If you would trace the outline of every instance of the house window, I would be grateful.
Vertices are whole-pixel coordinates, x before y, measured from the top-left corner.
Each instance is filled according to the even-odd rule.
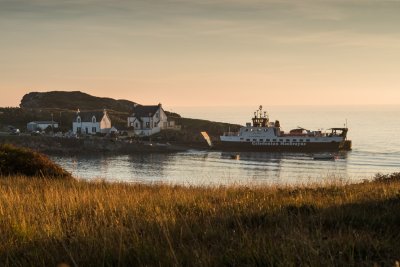
[[[135,127],[138,128],[139,126],[138,122],[137,124],[136,122]]]
[[[159,124],[155,122],[154,125],[154,127],[157,127],[158,125]]]
[[[81,127],[77,127],[77,133],[80,134],[81,132]]]
[[[81,118],[79,116],[77,119],[77,123],[81,123]]]
[[[245,140],[249,142],[250,140],[251,139],[247,139]]]
[[[283,142],[283,139],[279,139],[279,142]]]
[[[278,139],[273,139],[273,142],[276,142],[277,140]]]
[[[149,128],[150,128],[150,122],[146,122],[146,127]]]
[[[92,123],[96,123],[96,119],[93,115],[92,122]]]
[[[306,139],[306,142],[310,142],[310,139]]]
[[[257,139],[253,139],[253,141],[257,141]]]
[[[157,111],[156,116],[156,118],[159,118],[159,113]]]
[[[299,142],[303,142],[303,139],[299,139]]]
[[[292,142],[297,142],[297,139],[293,139]]]
[[[96,127],[92,127],[92,133],[96,133],[97,132],[97,128]]]
[[[261,142],[265,141],[263,139],[259,139],[260,143]]]
[[[270,139],[266,139],[266,142],[270,142]]]

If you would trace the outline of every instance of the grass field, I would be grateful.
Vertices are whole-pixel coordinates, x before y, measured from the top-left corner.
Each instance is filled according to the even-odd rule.
[[[282,266],[395,266],[400,259],[400,174],[395,174],[375,181],[352,185],[336,184],[302,187],[185,187],[161,185],[117,184],[56,179],[51,180],[21,177],[0,177],[0,266],[55,266],[62,262],[75,266]]]

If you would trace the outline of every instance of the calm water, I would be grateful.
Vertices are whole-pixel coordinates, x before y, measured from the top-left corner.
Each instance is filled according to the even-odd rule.
[[[347,120],[349,130],[349,137],[353,142],[353,151],[339,154],[339,159],[335,161],[314,161],[310,154],[279,154],[257,153],[242,153],[239,161],[230,159],[229,154],[217,152],[195,151],[172,154],[157,154],[122,156],[64,157],[54,158],[57,162],[70,171],[77,177],[85,179],[94,179],[103,178],[108,180],[119,181],[155,183],[159,182],[177,184],[195,185],[236,184],[293,184],[315,182],[340,178],[349,181],[357,181],[371,178],[376,172],[387,173],[400,171],[400,106],[324,107],[269,107],[269,115],[272,120],[279,119],[284,130],[289,130],[298,126],[310,129],[327,129],[331,127],[342,127]],[[253,112],[258,107],[220,107],[216,108],[173,108],[172,110],[181,114],[186,117],[200,118],[242,124],[248,122]]]

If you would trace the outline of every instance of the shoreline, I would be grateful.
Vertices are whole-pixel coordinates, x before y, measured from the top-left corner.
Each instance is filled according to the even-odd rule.
[[[168,143],[160,143],[156,141],[152,142],[146,141],[136,141],[130,142],[127,140],[119,140],[94,137],[90,138],[65,138],[45,136],[0,136],[0,144],[8,143],[18,146],[26,147],[45,154],[52,155],[83,155],[97,153],[108,154],[113,155],[117,154],[122,155],[127,155],[137,153],[171,153],[182,152],[192,149],[210,150],[205,144],[195,142],[177,143],[172,142]]]
[[[83,138],[70,138],[46,136],[33,136],[23,135],[19,136],[5,135],[0,135],[0,144],[8,143],[18,146],[26,147],[45,154],[52,155],[84,155],[96,153],[115,155],[126,155],[138,153],[170,153],[183,152],[194,149],[196,150],[211,151],[226,153],[250,153],[254,152],[275,153],[302,153],[306,154],[315,153],[348,151],[346,150],[332,150],[309,149],[301,150],[301,147],[287,150],[273,149],[270,151],[266,151],[260,146],[258,150],[251,149],[246,149],[236,146],[226,148],[222,148],[221,142],[215,142],[215,146],[211,147],[204,141],[198,142],[178,142],[174,141],[164,142],[156,140],[152,141],[141,141],[135,140],[131,141],[127,138],[118,140],[110,138],[97,137]]]

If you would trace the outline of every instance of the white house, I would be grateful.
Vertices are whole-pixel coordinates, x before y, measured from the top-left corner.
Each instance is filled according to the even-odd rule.
[[[163,129],[168,129],[166,128],[174,127],[174,121],[169,121],[167,116],[163,109],[161,104],[158,105],[149,105],[151,106],[135,105],[135,106],[131,115],[128,119],[128,128],[133,128],[135,135],[144,136],[148,136],[159,132]]]
[[[33,132],[33,131],[42,130],[42,131],[48,128],[49,127],[53,127],[51,128],[55,129],[59,127],[59,123],[54,121],[32,121],[27,124],[27,130]]]
[[[111,128],[112,128],[111,121],[105,109],[103,112],[80,112],[78,109],[77,115],[73,123],[73,134],[91,134],[93,135],[97,133],[109,133]]]

